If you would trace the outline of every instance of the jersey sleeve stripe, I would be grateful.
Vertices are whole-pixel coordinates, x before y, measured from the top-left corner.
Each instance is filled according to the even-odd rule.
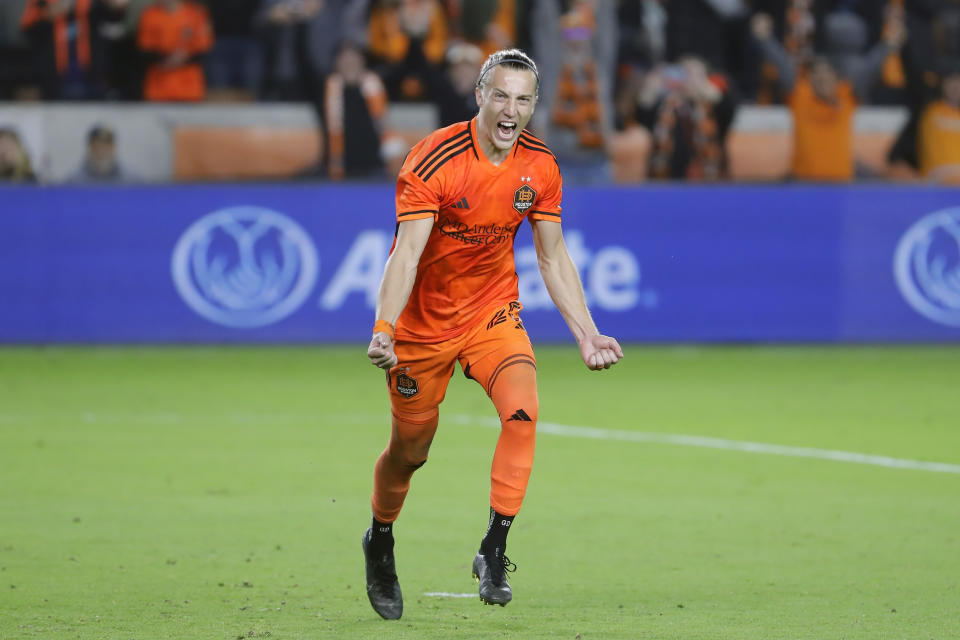
[[[414,169],[415,173],[420,171],[423,166],[436,156],[443,153],[444,149],[459,144],[459,139],[465,136],[470,137],[469,125],[465,130],[450,137],[439,144],[424,157]]]
[[[561,214],[556,212],[552,212],[540,210],[532,210],[528,213],[532,214],[536,214],[549,216],[553,216],[559,218],[561,217]]]
[[[474,149],[472,144],[463,147],[447,155],[428,173],[424,176],[421,176],[425,183],[441,166],[454,157],[463,153],[469,149]]]
[[[440,211],[433,209],[425,209],[423,210],[419,210],[403,212],[398,212],[398,217],[400,217],[418,214],[427,213],[438,214]]]

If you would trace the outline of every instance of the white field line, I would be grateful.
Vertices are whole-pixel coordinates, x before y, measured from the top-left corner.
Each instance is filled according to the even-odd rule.
[[[540,421],[537,425],[537,433],[588,439],[666,444],[770,455],[807,458],[902,469],[955,474],[960,474],[960,464],[916,460],[844,451],[732,440],[702,436],[607,429],[593,427],[568,425]],[[321,422],[351,423],[383,420],[382,414],[358,414],[327,416],[303,413],[236,413],[225,416],[227,423],[255,423],[270,424],[293,423],[315,424]],[[88,412],[77,415],[69,412],[69,416],[86,423],[173,425],[187,421],[210,420],[212,416],[198,415],[183,415],[175,412],[138,414],[132,413],[114,414],[103,412]],[[500,428],[500,422],[493,418],[460,414],[449,417],[460,424]],[[40,420],[40,415],[0,413],[0,424],[29,424]]]
[[[479,593],[462,593],[440,592],[426,592],[422,595],[430,597],[449,598],[477,598]]]
[[[537,423],[537,433],[588,439],[666,444],[707,448],[750,453],[817,459],[901,469],[960,474],[960,464],[924,461],[836,450],[791,446],[690,435],[627,431],[561,424],[541,421]],[[457,415],[452,418],[462,424],[472,424],[496,428],[500,427],[499,420],[465,415]]]

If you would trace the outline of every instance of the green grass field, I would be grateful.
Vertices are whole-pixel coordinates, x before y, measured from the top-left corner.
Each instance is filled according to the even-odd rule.
[[[494,414],[480,387],[456,374],[447,395],[430,462],[418,473],[397,529],[398,570],[405,596],[405,614],[398,623],[380,620],[366,602],[360,537],[368,522],[372,467],[388,436],[388,409],[382,374],[366,363],[361,346],[329,348],[29,348],[0,350],[0,639],[468,638],[671,639],[955,639],[960,637],[960,474],[880,466],[665,443],[579,437],[653,431],[960,464],[960,348],[670,347],[627,346],[627,359],[608,373],[590,373],[581,365],[575,347],[538,347],[542,422],[610,430],[541,435],[527,502],[511,534],[508,553],[520,568],[512,577],[515,599],[507,608],[482,606],[469,567],[486,523],[489,464],[497,432],[483,423]],[[469,598],[427,596],[432,592],[473,593]]]

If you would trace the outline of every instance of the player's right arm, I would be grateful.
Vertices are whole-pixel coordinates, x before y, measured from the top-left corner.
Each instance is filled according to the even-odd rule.
[[[387,261],[379,290],[376,307],[376,315],[377,323],[367,353],[373,365],[385,369],[389,369],[397,364],[397,358],[394,351],[393,337],[389,331],[376,330],[384,323],[394,328],[411,294],[416,278],[419,261],[430,235],[434,221],[432,217],[399,222],[395,247]]]

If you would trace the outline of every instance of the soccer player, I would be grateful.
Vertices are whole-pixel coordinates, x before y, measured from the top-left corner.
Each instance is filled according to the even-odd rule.
[[[497,409],[502,425],[492,462],[489,525],[472,565],[482,601],[505,606],[513,597],[504,573],[516,569],[505,554],[507,533],[522,504],[532,466],[538,407],[536,366],[531,344],[521,320],[513,248],[514,238],[524,218],[530,221],[542,276],[551,296],[579,344],[582,359],[590,370],[606,370],[624,356],[617,340],[599,334],[587,307],[578,272],[565,247],[561,230],[561,177],[555,158],[543,142],[524,130],[534,111],[540,81],[535,63],[519,49],[508,49],[491,54],[481,69],[474,94],[480,111],[474,119],[437,130],[412,148],[399,174],[396,196],[397,233],[379,291],[373,335],[367,353],[373,364],[386,370],[393,425],[388,445],[375,464],[372,501],[373,522],[362,538],[366,562],[367,593],[374,610],[388,620],[402,616],[402,596],[395,570],[393,524],[401,510],[413,472],[424,464],[438,424],[438,409],[457,361],[467,377],[481,384]]]

